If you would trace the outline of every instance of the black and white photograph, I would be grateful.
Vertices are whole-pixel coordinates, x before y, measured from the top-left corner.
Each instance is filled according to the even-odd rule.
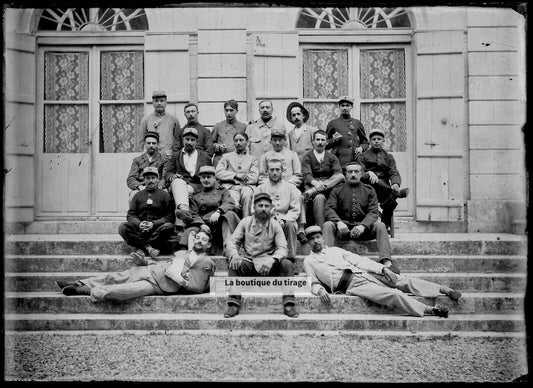
[[[358,383],[527,383],[529,366],[527,318],[529,172],[527,162],[527,81],[528,11],[527,2],[314,2],[129,2],[16,0],[3,4],[3,144],[4,382]]]

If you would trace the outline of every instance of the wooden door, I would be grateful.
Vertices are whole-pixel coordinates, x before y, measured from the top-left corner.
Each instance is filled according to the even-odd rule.
[[[418,32],[415,37],[416,51],[416,136],[416,177],[417,181],[416,192],[416,219],[420,221],[464,221],[464,198],[465,188],[468,184],[465,166],[465,145],[468,144],[465,115],[466,110],[465,97],[465,37],[463,31]]]
[[[39,105],[38,103],[37,128],[38,146],[36,151],[37,161],[36,214],[40,218],[70,216],[89,216],[91,211],[90,193],[91,189],[90,158],[90,143],[95,123],[91,121],[90,109],[91,91],[90,85],[91,50],[85,47],[74,47],[62,48],[52,47],[39,49],[39,68],[37,72]]]

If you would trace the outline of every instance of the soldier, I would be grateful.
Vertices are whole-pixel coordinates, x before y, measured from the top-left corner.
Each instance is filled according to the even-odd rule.
[[[144,180],[142,173],[145,167],[156,167],[159,172],[160,180],[157,185],[159,189],[163,189],[165,186],[165,181],[163,175],[164,166],[168,160],[167,156],[158,151],[159,133],[150,131],[144,136],[145,152],[139,156],[133,159],[129,174],[126,181],[127,185],[131,190],[129,194],[129,202],[130,204],[134,195],[140,191],[145,189]]]
[[[287,108],[286,115],[288,121],[295,125],[293,130],[288,134],[289,142],[289,146],[292,151],[296,152],[301,161],[306,153],[313,150],[313,134],[317,129],[306,124],[309,118],[309,112],[303,105],[298,102],[291,102]]]
[[[227,119],[214,125],[211,136],[213,147],[213,166],[216,167],[223,154],[229,153],[234,151],[234,135],[239,132],[244,133],[246,129],[246,124],[239,122],[236,118],[238,111],[238,103],[232,99],[224,102],[224,112]]]
[[[406,198],[409,192],[408,188],[400,190],[401,178],[399,171],[397,170],[394,156],[383,149],[383,145],[385,137],[385,133],[379,129],[373,129],[369,135],[371,146],[370,148],[358,156],[358,162],[360,162],[366,171],[361,178],[361,182],[370,184],[376,192],[379,204],[382,210],[381,216],[381,220],[386,226],[389,233],[391,233],[393,212],[397,205],[396,198]]]
[[[127,215],[127,222],[123,223],[119,226],[118,232],[127,244],[137,249],[131,256],[144,256],[145,252],[152,258],[156,258],[174,232],[174,204],[169,194],[164,190],[157,188],[159,180],[159,173],[157,167],[146,167],[143,172],[144,182],[146,188],[136,194],[132,199]]]
[[[90,295],[91,302],[112,301],[124,301],[139,297],[153,295],[165,295],[179,293],[203,293],[208,290],[210,277],[215,273],[216,268],[213,260],[205,255],[211,244],[211,236],[203,231],[196,235],[192,249],[188,252],[184,251],[176,252],[173,259],[158,262],[151,260],[149,266],[146,259],[136,262],[137,266],[121,272],[115,272],[74,281],[65,281],[61,280],[56,282],[64,295]]]
[[[254,196],[254,215],[243,218],[239,223],[227,245],[228,271],[228,276],[294,276],[294,263],[287,259],[287,242],[280,224],[270,216],[272,203],[269,195],[265,193],[259,193]],[[241,295],[231,294],[228,298],[228,307],[224,314],[225,319],[236,316],[239,312],[241,303]],[[295,308],[295,301],[294,294],[283,294],[284,315],[294,318],[298,317],[298,313]]]
[[[328,138],[328,142],[326,149],[330,150],[339,160],[343,172],[347,163],[354,160],[361,153],[369,147],[369,145],[363,125],[360,121],[351,117],[351,111],[353,108],[353,98],[346,96],[342,96],[338,102],[341,113],[340,117],[332,120],[327,124],[326,131]]]
[[[288,251],[287,258],[294,262],[296,256],[298,223],[302,211],[301,204],[301,192],[292,184],[282,179],[282,161],[275,159],[270,159],[268,163],[268,180],[257,187],[255,193],[268,193],[272,202],[271,215],[282,227],[288,246]]]
[[[172,115],[166,112],[167,98],[165,91],[159,90],[152,93],[152,103],[154,107],[154,111],[143,118],[140,125],[140,138],[139,142],[141,142],[147,132],[155,132],[159,134],[159,149],[163,155],[170,157],[171,154],[179,149],[180,139],[179,141],[180,125],[178,119]]]
[[[190,199],[190,208],[191,218],[185,220],[188,227],[182,236],[180,242],[180,246],[186,246],[190,249],[196,233],[200,230],[205,230],[212,234],[215,241],[219,243],[220,247],[224,248],[240,220],[234,211],[236,207],[233,198],[225,188],[216,185],[215,168],[211,166],[202,166],[198,174],[200,178],[202,189],[194,193]]]
[[[437,305],[433,306],[427,305],[412,297],[407,293],[434,298],[442,293],[448,296],[451,300],[456,301],[461,297],[461,293],[447,286],[441,285],[414,277],[408,277],[404,275],[398,275],[385,266],[367,258],[334,246],[327,246],[324,241],[320,227],[316,226],[306,228],[306,233],[312,251],[304,260],[304,270],[311,279],[311,292],[315,295],[319,296],[322,302],[328,304],[331,300],[326,287],[332,292],[358,296],[382,305],[399,308],[409,315],[420,317],[427,315],[432,315],[447,318],[450,310],[446,307]]]
[[[259,112],[261,117],[248,125],[245,131],[249,139],[249,153],[259,160],[262,154],[267,151],[273,149],[270,143],[271,131],[275,129],[280,130],[285,130],[285,126],[282,122],[278,122],[276,118],[272,116],[273,110],[272,101],[264,100],[259,103]]]
[[[357,162],[349,162],[346,166],[346,180],[344,184],[335,188],[331,192],[327,201],[325,214],[326,220],[323,227],[324,240],[327,246],[335,246],[335,236],[339,239],[368,240],[376,239],[379,255],[380,263],[390,267],[393,272],[399,273],[398,267],[392,263],[391,255],[392,249],[385,225],[378,218],[378,206],[377,195],[372,187],[361,182],[361,177],[363,173],[363,167]]]
[[[251,215],[253,196],[253,187],[256,186],[258,178],[258,162],[256,158],[247,153],[248,135],[244,133],[237,132],[233,137],[235,151],[223,155],[218,164],[215,171],[215,177],[221,182],[221,186],[227,189],[234,199],[243,218],[244,217]]]
[[[304,199],[306,209],[310,204],[312,207],[313,219],[318,226],[323,227],[325,220],[325,206],[327,198],[332,189],[343,182],[345,178],[343,174],[338,159],[328,151],[325,150],[326,140],[326,132],[322,130],[317,130],[313,135],[314,150],[307,153],[304,157],[302,163],[302,171],[305,188],[306,189],[302,195]]]
[[[203,151],[211,158],[213,154],[213,150],[212,143],[211,134],[209,130],[199,123],[198,118],[199,111],[197,105],[193,103],[188,103],[184,108],[184,114],[187,120],[187,124],[179,131],[178,136],[178,149],[182,149],[184,145],[183,137],[187,128],[192,128],[196,129],[197,133],[197,140],[196,149]]]
[[[195,191],[201,189],[200,180],[198,176],[198,172],[201,166],[211,166],[211,158],[203,151],[196,149],[198,137],[198,133],[196,129],[191,127],[184,128],[183,139],[184,145],[183,149],[172,154],[170,161],[166,165],[164,171],[165,180],[170,187],[170,191],[173,196],[176,206],[176,211],[181,215],[177,220],[177,226],[180,228],[184,226],[180,221],[183,217],[190,216],[189,209],[189,195]]]

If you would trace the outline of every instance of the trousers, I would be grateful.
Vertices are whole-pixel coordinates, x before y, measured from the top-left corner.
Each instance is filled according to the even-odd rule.
[[[390,259],[391,257],[392,250],[389,237],[384,223],[380,221],[376,221],[370,229],[366,229],[365,232],[353,240],[357,241],[360,240],[364,241],[369,240],[376,239],[378,249],[378,253],[380,260],[386,258]],[[342,235],[338,232],[336,224],[330,220],[324,223],[323,229],[324,243],[328,246],[335,246],[335,238],[342,240],[351,239],[350,234]],[[347,225],[350,231],[355,225],[344,221]]]
[[[174,224],[167,222],[153,229],[150,232],[142,233],[139,228],[127,222],[120,224],[118,231],[119,235],[123,238],[125,242],[129,245],[142,250],[147,245],[153,246],[155,248],[165,247],[174,232]]]
[[[373,282],[355,273],[346,291],[346,295],[355,295],[369,300],[378,304],[400,309],[410,315],[419,317],[423,317],[427,305],[406,294],[411,293],[415,295],[427,297],[437,297],[440,293],[440,285],[422,279],[409,277],[398,275],[398,281],[394,284],[388,281],[384,275],[379,275],[371,274],[376,278],[377,282]]]
[[[80,282],[86,285],[91,289],[90,294],[91,301],[96,302],[107,300],[112,301],[123,301],[143,296],[154,295],[161,295],[165,292],[161,290],[152,276],[149,267],[145,266],[137,266],[121,272],[116,272],[80,280]]]

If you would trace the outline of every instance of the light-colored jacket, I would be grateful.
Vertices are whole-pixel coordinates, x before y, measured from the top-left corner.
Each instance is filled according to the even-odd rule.
[[[300,159],[296,153],[286,148],[284,148],[279,152],[272,150],[268,151],[262,155],[259,161],[259,176],[258,183],[261,184],[268,180],[267,164],[269,160],[276,159],[281,160],[283,170],[282,175],[282,179],[298,187],[301,185],[303,179]]]
[[[256,187],[255,194],[261,193],[265,193],[269,194],[272,201],[271,215],[277,219],[282,219],[286,221],[297,221],[302,210],[300,204],[301,193],[296,186],[285,181],[281,180],[275,184],[269,180]]]
[[[315,295],[319,295],[320,289],[325,289],[323,285],[328,286],[333,292],[340,278],[341,270],[348,269],[370,281],[382,285],[382,283],[369,273],[381,274],[384,266],[366,257],[362,256],[356,254],[337,247],[326,247],[319,253],[312,252],[304,258],[304,269],[307,275],[311,277],[311,292]]]

